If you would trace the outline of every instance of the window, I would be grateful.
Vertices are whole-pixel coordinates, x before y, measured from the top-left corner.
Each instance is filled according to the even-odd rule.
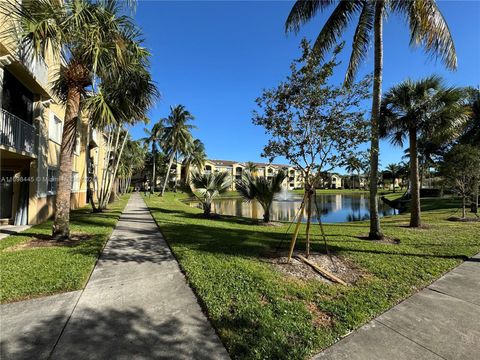
[[[58,178],[58,170],[55,168],[48,168],[47,187],[47,193],[50,195],[56,194]]]
[[[79,173],[74,171],[72,171],[72,192],[78,192],[80,189],[80,182]]]
[[[62,122],[56,115],[52,114],[50,118],[49,127],[49,139],[53,140],[55,142],[61,144],[63,126]]]
[[[74,152],[77,156],[80,155],[81,138],[80,129],[78,126],[77,130],[75,143],[75,147]]]

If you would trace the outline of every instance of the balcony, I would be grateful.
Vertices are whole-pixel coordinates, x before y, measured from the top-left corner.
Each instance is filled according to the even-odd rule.
[[[34,56],[32,51],[21,47],[18,51],[18,57],[20,61],[27,69],[31,75],[42,87],[46,89],[48,85],[48,68],[45,62],[42,58]]]
[[[42,96],[45,100],[51,98],[49,91],[50,88],[48,78],[48,67],[43,59],[33,56],[29,51],[19,49],[15,55],[8,54],[0,57],[0,65],[5,67],[25,86],[31,91]]]
[[[21,153],[27,153],[32,155],[36,153],[35,149],[36,131],[35,127],[14,115],[1,108],[0,125],[0,145],[12,148]]]

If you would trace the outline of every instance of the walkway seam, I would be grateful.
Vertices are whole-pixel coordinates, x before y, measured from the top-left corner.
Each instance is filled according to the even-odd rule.
[[[194,294],[196,299],[208,321],[212,327],[219,340],[225,349],[227,349],[226,345],[223,340],[220,336],[218,330],[213,324],[211,317],[208,313],[206,304],[203,301],[197,292],[190,284],[189,277],[185,271],[182,265],[179,261],[175,253],[171,247],[169,242],[163,232],[160,226],[147,203],[146,204],[144,197],[140,196],[148,210],[149,213],[152,218],[169,249],[171,253],[178,265],[181,272],[184,276],[186,280],[188,286]],[[227,350],[228,355],[230,355]]]
[[[460,298],[444,292],[440,290],[428,287],[424,288],[434,292],[450,297],[454,299],[456,299],[470,304],[475,306],[480,307],[480,305],[477,304],[467,300]]]
[[[376,319],[374,319],[374,321],[379,323],[393,331],[401,336],[406,339],[412,342],[430,352],[436,355],[442,359],[447,360],[449,360],[434,351],[426,347],[420,343],[414,340],[403,334],[397,330],[388,325],[380,320]]]
[[[51,358],[60,340],[63,335],[66,328],[83,294],[98,263],[109,241],[110,241],[114,231],[124,212],[129,200],[130,200],[131,194],[127,200],[121,214],[120,214],[114,227],[109,235],[108,240],[104,244],[100,252],[95,261],[95,263],[91,270],[79,295],[72,310],[63,326],[61,331],[47,357],[47,360]]]

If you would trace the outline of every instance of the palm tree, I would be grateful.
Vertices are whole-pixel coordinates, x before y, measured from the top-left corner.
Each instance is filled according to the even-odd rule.
[[[190,187],[190,193],[196,197],[202,204],[205,217],[210,217],[212,201],[219,195],[227,191],[230,187],[231,182],[229,178],[230,176],[228,172],[223,172],[204,174],[197,171],[192,173],[191,180],[191,184],[194,188],[193,191]]]
[[[471,109],[471,116],[465,129],[460,139],[460,143],[465,144],[469,144],[475,146],[480,146],[480,88],[467,88],[466,92],[468,96],[468,105]]]
[[[152,160],[152,188],[155,192],[156,180],[156,155],[158,151],[160,144],[161,138],[163,134],[163,125],[162,120],[160,120],[154,124],[151,130],[144,128],[144,132],[145,132],[147,136],[141,139],[147,148],[151,146],[151,151],[153,159]]]
[[[196,169],[200,171],[204,166],[206,159],[205,145],[199,139],[195,139],[187,151],[183,160],[183,163],[185,171],[185,183],[188,184],[190,183],[190,170],[193,165]]]
[[[398,164],[390,163],[392,164],[388,164],[386,168],[387,172],[391,175],[392,179],[392,184],[393,192],[395,192],[395,184],[398,177],[399,177],[400,167]]]
[[[130,136],[128,136],[124,151],[120,160],[120,166],[119,164],[118,174],[120,193],[126,193],[130,187],[132,175],[136,172],[142,170],[144,166],[145,156],[145,148],[141,145],[140,141],[135,141],[130,139]]]
[[[258,170],[258,166],[253,162],[249,161],[245,163],[245,171],[247,171],[251,174],[254,175]]]
[[[448,88],[443,85],[442,79],[436,76],[431,76],[416,82],[407,80],[390,89],[385,95],[382,102],[381,119],[382,117],[381,136],[390,137],[392,143],[401,146],[408,135],[409,141],[411,203],[411,210],[410,227],[421,227],[419,174],[418,161],[418,151],[417,144],[419,136],[425,139],[434,139],[436,143],[446,142],[459,135],[469,114],[469,109],[464,104],[465,94],[463,90],[458,88]]]
[[[245,173],[241,179],[236,182],[236,189],[245,200],[250,201],[254,200],[258,201],[264,210],[263,220],[266,224],[270,222],[270,214],[271,208],[274,198],[274,196],[282,190],[282,184],[287,175],[284,171],[279,171],[270,179],[263,176],[255,176],[248,172]]]
[[[183,105],[179,105],[170,108],[171,112],[167,118],[162,121],[166,124],[162,138],[162,142],[165,149],[165,153],[170,157],[164,182],[160,196],[163,196],[170,174],[170,172],[173,162],[178,155],[185,154],[193,142],[191,132],[194,127],[187,123],[195,118],[189,113]]]
[[[137,58],[140,62],[136,64],[131,64],[122,71],[111,76],[104,76],[101,84],[94,93],[88,93],[82,105],[88,112],[91,126],[100,129],[107,138],[105,157],[107,166],[104,166],[101,185],[97,191],[97,197],[99,201],[99,206],[97,210],[101,211],[107,208],[117,175],[124,149],[128,139],[126,125],[132,125],[141,120],[147,122],[146,112],[153,104],[153,100],[158,94],[147,69],[148,59]]]
[[[123,10],[118,1],[106,1],[92,2],[84,0],[67,0],[63,1],[46,0],[42,1],[1,1],[1,12],[8,12],[11,19],[19,24],[9,29],[18,37],[18,43],[36,56],[44,58],[49,57],[61,60],[55,88],[58,98],[65,102],[65,112],[63,132],[60,151],[59,171],[52,238],[59,240],[66,239],[70,235],[69,224],[72,164],[81,100],[88,87],[95,91],[104,78],[111,78],[133,65],[142,64],[149,54],[140,45],[140,34],[129,16],[119,13]]]
[[[358,187],[360,190],[360,172],[362,164],[361,165],[361,160],[357,157],[352,155],[347,159],[345,163],[345,170],[351,174],[352,184],[352,188],[355,188],[354,177],[354,172],[356,171],[358,175],[358,180],[359,182]]]
[[[440,57],[449,69],[456,69],[457,61],[454,44],[447,24],[436,4],[436,0],[374,0],[370,1],[362,0],[297,0],[292,8],[285,25],[287,32],[292,31],[298,32],[301,26],[316,16],[318,11],[324,11],[333,4],[337,4],[335,8],[320,32],[314,45],[314,49],[322,59],[326,54],[338,41],[348,26],[358,15],[358,19],[352,45],[352,50],[345,79],[345,86],[350,86],[353,82],[361,62],[366,58],[373,36],[374,48],[374,74],[371,125],[370,173],[370,239],[379,239],[383,238],[378,213],[378,202],[377,193],[378,187],[379,129],[379,122],[381,99],[383,64],[383,20],[390,13],[400,14],[408,20],[411,38],[411,45],[422,45],[431,55]]]

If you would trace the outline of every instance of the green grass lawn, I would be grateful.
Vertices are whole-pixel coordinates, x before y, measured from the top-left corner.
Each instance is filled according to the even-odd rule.
[[[118,220],[130,196],[126,195],[110,206],[109,210],[102,213],[92,214],[89,207],[71,211],[71,234],[82,234],[86,239],[70,246],[59,246],[28,248],[21,248],[21,245],[30,241],[35,237],[43,238],[51,235],[52,221],[50,220],[35,226],[23,232],[8,237],[0,241],[0,302],[8,302],[79,289],[83,288],[96,261]]]
[[[180,195],[168,193],[162,198],[156,196],[146,200],[162,231],[185,272],[190,284],[195,291],[231,355],[234,359],[303,359],[324,348],[438,278],[470,256],[480,252],[479,223],[459,223],[444,220],[456,210],[450,207],[450,200],[446,200],[447,209],[442,209],[442,202],[437,199],[434,207],[428,200],[426,206],[430,211],[423,214],[424,222],[429,225],[429,229],[412,229],[404,226],[408,223],[408,214],[382,219],[383,229],[387,236],[400,239],[400,245],[370,242],[356,237],[368,233],[368,222],[333,224],[325,225],[330,247],[336,255],[348,259],[367,274],[353,286],[332,285],[316,280],[301,280],[283,275],[270,264],[262,260],[266,253],[271,252],[285,236],[287,224],[276,227],[255,226],[249,219],[227,217],[211,220],[202,218],[200,210],[183,204]],[[322,251],[318,226],[314,226],[314,251]],[[321,324],[317,319],[327,314],[333,321]],[[302,249],[304,245],[301,240],[296,248]],[[288,240],[283,243],[286,249]]]

